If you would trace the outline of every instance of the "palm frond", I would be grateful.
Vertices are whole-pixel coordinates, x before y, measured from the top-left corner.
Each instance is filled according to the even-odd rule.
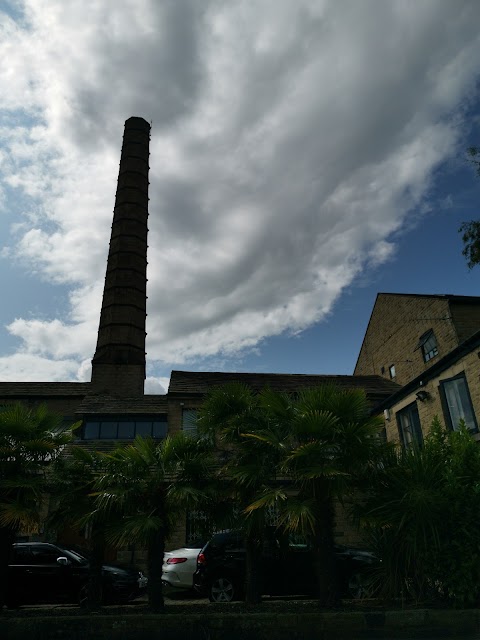
[[[8,502],[0,502],[0,526],[17,530],[21,529],[28,533],[36,531],[40,520],[39,513],[36,503],[31,504],[13,500]]]
[[[39,511],[42,507],[40,496],[53,485],[53,467],[64,448],[71,440],[71,432],[69,427],[63,423],[62,417],[49,411],[45,405],[34,408],[18,403],[0,407],[0,501],[4,506],[2,513],[2,522],[15,529],[21,528],[31,530],[37,526]]]
[[[314,499],[302,499],[298,497],[289,497],[281,506],[279,514],[279,526],[288,531],[306,534],[315,534],[315,519],[316,505]]]
[[[292,424],[295,436],[301,441],[315,439],[328,440],[332,441],[339,422],[338,417],[328,410],[320,409],[314,409],[304,412],[300,409],[297,413]]]
[[[168,526],[167,519],[161,518],[158,514],[140,513],[138,514],[128,515],[108,523],[105,528],[106,541],[117,547],[125,546],[132,543],[133,540],[141,545],[148,546],[150,539],[160,531],[165,530]]]
[[[271,507],[278,507],[279,504],[287,499],[287,494],[283,488],[268,488],[255,499],[255,500],[245,507],[244,513],[249,514],[254,511],[260,509],[265,509]]]
[[[242,433],[239,435],[243,438],[249,439],[253,441],[258,441],[268,445],[280,453],[282,453],[287,449],[287,444],[284,435],[274,430],[262,429],[252,433]]]

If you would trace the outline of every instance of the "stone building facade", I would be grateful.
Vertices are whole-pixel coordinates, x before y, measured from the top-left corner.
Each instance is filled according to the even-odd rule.
[[[355,370],[355,376],[374,372],[400,384],[401,388],[390,397],[377,405],[376,410],[384,413],[387,438],[407,445],[414,440],[421,442],[430,429],[435,416],[448,428],[456,429],[460,420],[464,420],[474,438],[478,439],[478,419],[480,412],[480,297],[441,295],[394,294],[379,293],[367,329]]]

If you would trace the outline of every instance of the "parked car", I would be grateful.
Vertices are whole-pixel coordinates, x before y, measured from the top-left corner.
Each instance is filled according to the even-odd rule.
[[[13,545],[8,571],[7,604],[12,607],[22,604],[53,603],[70,603],[83,604],[86,599],[89,570],[89,561],[84,555],[64,546],[38,542],[26,542]],[[146,588],[147,578],[139,570],[108,564],[102,566],[103,602],[108,603],[121,603],[130,601],[143,594]]]
[[[215,534],[200,552],[197,561],[197,569],[194,575],[194,586],[197,591],[207,596],[213,602],[228,602],[242,597],[245,578],[245,546],[241,535],[237,530]],[[272,531],[263,547],[261,558],[261,569],[259,577],[262,593],[270,595],[306,595],[315,593],[316,578],[314,573],[312,552],[307,542],[290,537],[280,538],[277,532]],[[378,561],[372,552],[336,545],[335,551],[338,585],[342,596],[359,597],[364,594],[368,578],[368,569],[372,568]]]
[[[162,571],[162,579],[165,586],[181,589],[193,589],[193,576],[197,567],[197,559],[198,555],[202,549],[203,545],[192,547],[186,547],[163,553],[164,557]]]

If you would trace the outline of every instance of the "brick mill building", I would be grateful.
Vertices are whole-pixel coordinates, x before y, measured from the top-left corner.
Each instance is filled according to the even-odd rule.
[[[150,126],[143,118],[133,117],[126,120],[96,350],[92,360],[91,382],[0,382],[0,403],[21,402],[31,405],[46,403],[50,410],[58,412],[70,423],[81,421],[77,442],[89,448],[105,450],[120,442],[129,442],[138,434],[160,439],[179,430],[192,431],[195,427],[195,413],[209,389],[231,381],[244,382],[257,391],[265,387],[292,393],[327,382],[346,388],[364,388],[373,411],[385,411],[387,437],[409,442],[407,418],[416,404],[420,421],[428,425],[432,412],[441,410],[436,389],[440,386],[447,398],[454,397],[456,389],[462,398],[466,387],[475,407],[480,410],[480,390],[477,355],[480,339],[480,299],[454,296],[398,296],[394,294],[379,294],[353,376],[307,375],[172,371],[168,392],[164,395],[144,395],[146,362],[145,343],[145,324],[147,308],[147,282],[148,184]],[[184,545],[193,530],[186,516],[169,548]],[[347,543],[352,538],[341,512],[337,516],[337,536]],[[427,392],[426,400],[419,397],[419,392]],[[477,429],[475,414],[471,423]]]
[[[480,298],[467,296],[378,293],[355,368],[355,375],[377,374],[402,386],[390,396],[376,405],[375,410],[384,412],[387,438],[407,445],[414,440],[421,442],[436,415],[447,428],[456,429],[460,420],[464,420],[475,439],[479,439],[477,417],[480,413]]]

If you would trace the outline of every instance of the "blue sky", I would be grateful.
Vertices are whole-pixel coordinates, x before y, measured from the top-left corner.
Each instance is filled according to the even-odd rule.
[[[148,393],[164,390],[171,369],[351,374],[377,292],[478,294],[478,272],[467,270],[458,229],[462,221],[478,217],[480,182],[467,162],[465,148],[480,143],[479,75],[480,43],[480,5],[475,1],[425,0],[420,4],[393,0],[297,0],[259,0],[252,2],[118,0],[114,6],[106,0],[11,0],[0,5],[0,215],[0,279],[3,303],[0,308],[0,380],[88,380],[95,344],[124,120],[134,114],[152,121],[149,240]]]
[[[295,337],[283,336],[269,339],[263,347],[258,358],[250,358],[244,370],[273,371],[299,373],[315,373],[352,374],[377,293],[382,292],[471,295],[479,295],[480,266],[470,271],[461,252],[463,247],[458,229],[463,221],[478,218],[480,198],[480,181],[467,164],[454,167],[447,161],[440,169],[430,201],[441,202],[451,195],[451,201],[445,209],[436,208],[413,227],[399,234],[394,255],[390,260],[375,270],[361,274],[344,291],[330,314],[323,320]]]

